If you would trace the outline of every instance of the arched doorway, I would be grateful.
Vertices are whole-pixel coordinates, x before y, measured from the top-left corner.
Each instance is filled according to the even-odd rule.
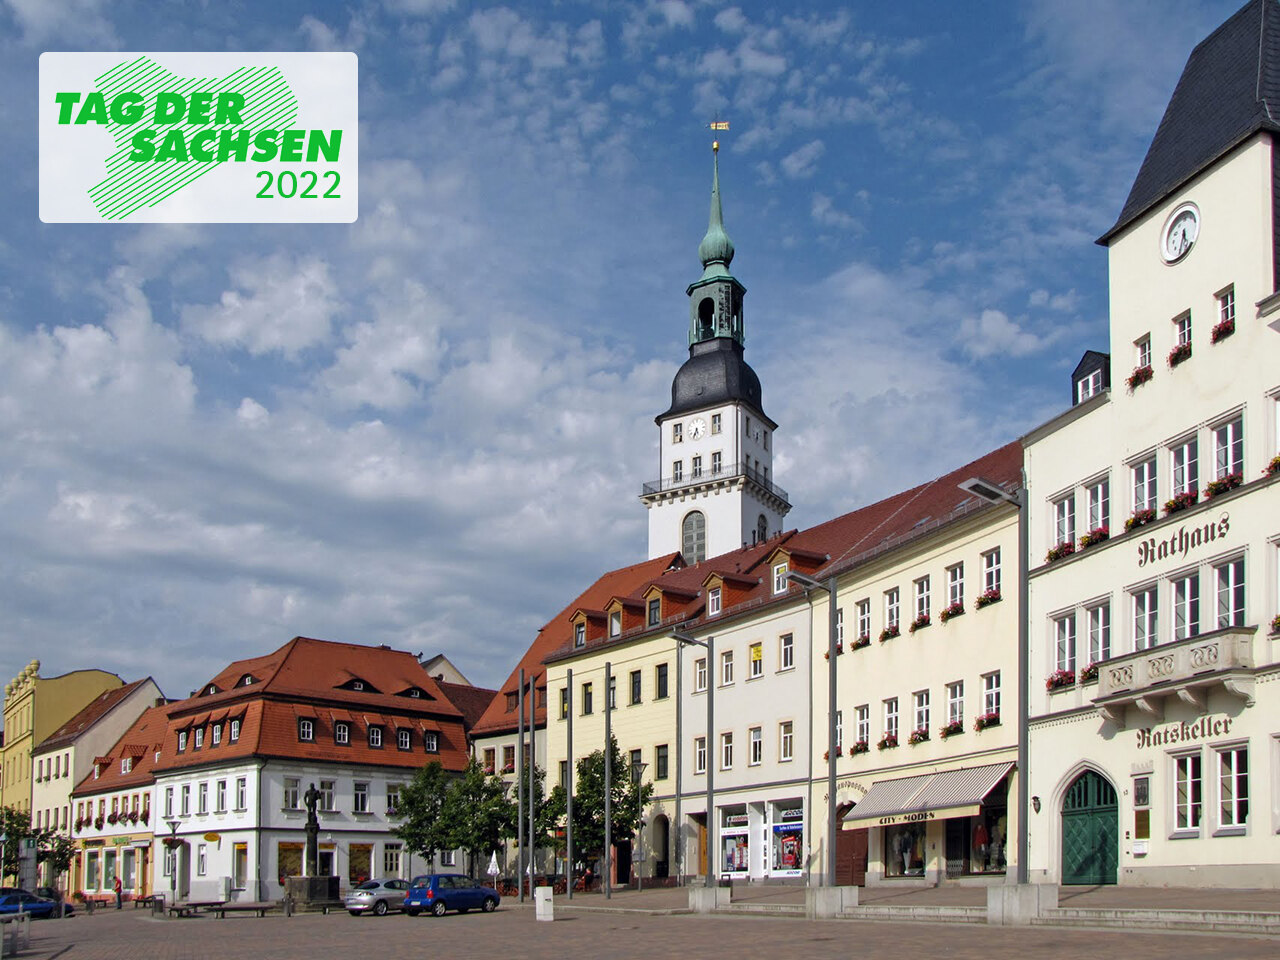
[[[658,878],[664,878],[669,876],[669,821],[666,815],[658,815],[655,819],[652,827],[651,840],[652,854],[654,861],[654,876]]]
[[[1116,790],[1104,777],[1093,771],[1085,771],[1072,782],[1064,795],[1062,809],[1062,884],[1093,885],[1117,883],[1118,843],[1118,804]]]

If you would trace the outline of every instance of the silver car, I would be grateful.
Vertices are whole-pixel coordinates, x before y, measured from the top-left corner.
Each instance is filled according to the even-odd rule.
[[[345,900],[345,907],[354,916],[371,913],[378,916],[384,916],[391,910],[400,911],[404,898],[409,887],[409,881],[396,878],[368,880],[350,891]]]

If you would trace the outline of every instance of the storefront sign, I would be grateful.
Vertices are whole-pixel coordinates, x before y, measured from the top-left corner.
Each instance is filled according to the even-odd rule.
[[[803,819],[803,808],[793,808],[791,809],[785,809],[778,811],[779,820],[798,820]]]
[[[1216,539],[1227,536],[1229,529],[1229,516],[1225,511],[1217,520],[1207,519],[1200,525],[1182,525],[1166,537],[1150,537],[1136,544],[1139,568],[1160,560],[1185,558],[1191,550],[1213,543]]]
[[[124,846],[129,845],[132,841],[131,837],[126,836],[124,837],[117,837],[111,839],[114,846]]]
[[[1148,727],[1136,730],[1138,749],[1164,746],[1180,743],[1187,743],[1208,738],[1229,735],[1233,718],[1223,716],[1218,718],[1207,716],[1191,723],[1185,722],[1169,724],[1159,728]]]
[[[82,841],[82,846],[85,848],[96,847],[100,847],[104,845],[103,839],[99,838],[97,839],[87,839]]]
[[[746,826],[748,822],[747,814],[726,814],[724,818],[725,826]]]
[[[211,843],[215,843],[219,842],[221,838],[219,833],[214,832],[204,834],[204,840]]]
[[[919,811],[910,813],[886,815],[878,818],[877,823],[883,826],[893,825],[901,823],[911,823],[931,820],[936,818],[937,814],[933,811]]]

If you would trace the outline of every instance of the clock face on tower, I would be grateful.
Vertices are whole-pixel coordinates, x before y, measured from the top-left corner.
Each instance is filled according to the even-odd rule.
[[[707,426],[705,419],[698,417],[693,420],[690,424],[690,433],[691,439],[696,440],[700,439],[706,434]]]
[[[1170,216],[1161,235],[1160,247],[1163,260],[1169,264],[1177,263],[1189,253],[1198,236],[1199,226],[1199,210],[1193,203],[1185,203],[1178,207]]]

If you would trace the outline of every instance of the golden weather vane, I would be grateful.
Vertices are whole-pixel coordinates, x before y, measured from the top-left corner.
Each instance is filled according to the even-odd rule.
[[[709,129],[713,131],[727,131],[731,128],[729,121],[719,119],[717,114],[716,119],[709,123]],[[713,152],[718,152],[719,148],[719,139],[713,139]]]

